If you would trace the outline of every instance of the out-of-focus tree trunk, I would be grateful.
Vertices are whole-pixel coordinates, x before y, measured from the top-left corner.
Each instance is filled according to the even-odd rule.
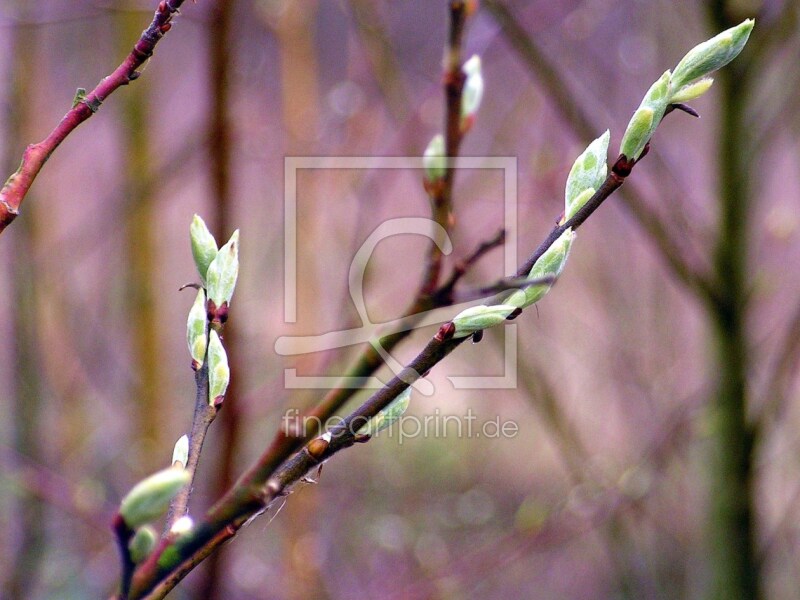
[[[215,236],[219,244],[225,243],[237,225],[233,221],[233,198],[231,186],[232,155],[232,135],[229,111],[229,105],[232,100],[231,87],[235,41],[233,33],[234,16],[238,3],[234,0],[216,0],[211,7],[207,28],[208,51],[208,89],[210,104],[206,126],[208,139],[211,192],[214,211]],[[240,386],[241,369],[239,357],[237,316],[234,309],[232,317],[227,323],[224,332],[225,347],[232,375],[225,397],[225,402],[213,428],[216,460],[211,487],[211,497],[218,498],[231,486],[237,473],[235,461],[239,447],[241,429]],[[207,561],[198,586],[198,597],[210,600],[225,598],[225,551],[217,551]]]
[[[162,357],[154,284],[156,240],[155,229],[156,218],[151,185],[153,166],[150,153],[150,136],[148,126],[148,85],[130,85],[119,97],[122,113],[120,124],[122,129],[124,177],[122,185],[125,205],[125,244],[126,270],[125,274],[127,323],[133,324],[130,330],[132,355],[131,368],[133,386],[130,395],[137,422],[137,431],[133,434],[140,444],[138,452],[140,470],[147,471],[168,460],[170,449],[161,432],[163,420],[159,400],[163,379],[161,371]],[[134,11],[122,11],[119,17],[119,56],[130,51],[131,43],[142,33],[142,13]]]
[[[720,93],[720,135],[718,151],[719,171],[718,223],[714,257],[714,266],[718,297],[708,303],[709,315],[713,329],[716,359],[712,368],[718,377],[713,401],[715,442],[714,459],[711,464],[714,480],[711,496],[711,542],[713,550],[713,584],[711,597],[720,600],[745,600],[759,597],[758,568],[756,555],[755,488],[753,468],[753,435],[747,421],[749,360],[747,330],[747,295],[748,221],[752,217],[747,148],[753,146],[748,139],[748,126],[744,120],[744,109],[749,91],[745,74],[748,64],[747,52],[716,75]],[[725,14],[724,3],[716,3],[713,22],[716,30],[721,30],[735,25]]]
[[[37,203],[31,202],[26,210],[29,214],[17,226],[14,239],[16,246],[12,254],[20,259],[12,264],[13,309],[14,314],[11,324],[11,337],[13,341],[13,379],[6,390],[11,396],[11,418],[13,422],[13,446],[15,451],[35,463],[43,463],[43,444],[41,439],[42,389],[39,346],[41,334],[37,312],[39,289],[37,261],[33,260],[37,243],[35,212]],[[14,533],[7,539],[11,547],[7,549],[7,555],[12,562],[2,596],[10,598],[25,598],[35,590],[45,548],[45,505],[39,498],[21,489],[18,493],[18,500],[13,508]],[[10,173],[15,169],[20,140],[26,138],[30,114],[29,107],[31,90],[29,74],[35,72],[36,29],[26,30],[11,27],[7,33],[12,36],[11,49],[11,83],[9,90],[6,138],[6,155],[2,161],[4,171]]]

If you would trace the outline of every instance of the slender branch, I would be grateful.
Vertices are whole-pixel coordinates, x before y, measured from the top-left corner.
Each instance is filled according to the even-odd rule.
[[[226,239],[235,228],[231,223],[233,219],[234,199],[232,183],[234,132],[230,106],[233,93],[234,53],[236,43],[235,15],[240,4],[235,0],[214,0],[210,7],[210,19],[207,24],[208,55],[208,82],[211,105],[206,126],[211,142],[208,147],[211,170],[211,192],[214,199],[216,216],[216,230],[221,239]],[[217,459],[216,471],[211,484],[211,498],[221,497],[234,482],[237,475],[236,458],[239,448],[242,429],[241,402],[239,376],[232,378],[225,393],[225,408],[217,425],[219,440],[214,451]],[[215,600],[221,597],[224,581],[224,553],[220,552],[213,555],[207,564],[197,588],[205,600]],[[240,348],[237,321],[226,322],[224,342],[231,372],[240,373],[238,361]]]
[[[455,174],[454,165],[465,131],[462,125],[461,107],[465,75],[462,69],[462,43],[468,12],[466,0],[451,0],[449,4],[450,23],[447,47],[445,53],[444,88],[445,96],[445,120],[444,124],[445,152],[447,168],[443,179],[427,187],[431,202],[433,220],[448,233],[454,224],[452,197]],[[429,295],[437,288],[442,266],[443,255],[437,244],[431,242],[427,259],[427,266],[421,290],[421,295]]]
[[[165,537],[176,521],[187,514],[189,500],[193,487],[193,483],[203,446],[209,427],[216,417],[222,404],[209,404],[209,386],[208,361],[206,360],[201,368],[195,372],[196,390],[195,406],[191,431],[189,437],[189,450],[187,462],[185,468],[190,474],[190,480],[175,497],[171,503],[164,530]]]
[[[501,27],[501,31],[523,63],[537,78],[554,100],[553,108],[561,113],[564,122],[583,138],[590,139],[594,137],[597,128],[593,123],[587,110],[581,106],[556,67],[538,48],[514,14],[502,3],[497,0],[484,0],[483,5]],[[707,298],[715,293],[708,275],[698,270],[686,256],[687,247],[685,242],[673,238],[663,221],[652,209],[637,200],[642,195],[638,189],[632,188],[619,194],[621,202],[643,229],[659,251],[660,256],[677,280],[702,298]]]
[[[126,85],[140,76],[138,69],[151,57],[158,42],[171,27],[174,14],[178,11],[184,0],[162,0],[158,6],[151,24],[144,31],[127,57],[111,74],[100,81],[97,86],[82,99],[77,98],[73,106],[65,115],[53,131],[41,142],[29,145],[23,153],[22,161],[17,171],[11,175],[0,190],[0,235],[18,214],[24,198],[44,164],[53,152],[68,135],[97,111],[108,96],[121,86]]]

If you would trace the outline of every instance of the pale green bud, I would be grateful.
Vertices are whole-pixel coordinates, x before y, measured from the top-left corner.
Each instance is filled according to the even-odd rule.
[[[388,405],[362,427],[358,430],[358,434],[373,436],[392,425],[395,422],[404,414],[409,406],[412,389],[409,387],[404,390]]]
[[[146,559],[151,553],[157,541],[157,535],[155,530],[149,525],[145,525],[137,529],[128,546],[131,560],[136,564],[140,563]]]
[[[643,99],[639,108],[634,114],[623,137],[620,152],[628,158],[638,159],[645,146],[652,136],[664,115],[670,100],[670,74],[669,69],[652,85]]]
[[[713,79],[709,77],[706,77],[688,85],[673,93],[669,103],[681,103],[693,100],[705,94],[711,87],[713,83]]]
[[[171,534],[179,535],[183,535],[191,530],[194,524],[193,519],[188,515],[184,515],[175,521],[175,523],[171,526],[170,531]]]
[[[452,338],[456,339],[469,336],[478,331],[501,324],[506,321],[511,314],[517,312],[517,307],[505,304],[489,306],[482,305],[471,307],[461,312],[452,320],[455,330]]]
[[[623,136],[620,146],[620,153],[629,158],[637,158],[650,138],[651,132],[653,131],[654,111],[649,108],[639,108],[633,115]]]
[[[473,55],[469,60],[464,63],[462,69],[466,76],[462,92],[461,115],[462,119],[473,118],[480,106],[482,100],[484,89],[484,82],[481,69],[481,58],[477,55]]]
[[[741,23],[696,46],[685,55],[675,68],[672,77],[672,87],[677,90],[714,71],[728,64],[741,52],[747,41],[754,25],[754,19],[747,19]]]
[[[203,220],[199,215],[195,214],[190,227],[190,234],[192,254],[202,282],[205,286],[208,268],[216,256],[218,251],[217,243]]]
[[[565,214],[565,221],[570,219],[593,197],[596,192],[596,188],[590,187],[579,194],[567,207]]]
[[[226,352],[216,331],[212,329],[210,333],[208,352],[209,386],[209,404],[213,406],[218,405],[224,397],[226,391],[230,380],[230,371]]]
[[[606,162],[610,135],[607,129],[604,134],[593,141],[575,161],[568,175],[565,192],[565,220],[571,218],[586,202],[603,183],[607,174],[607,166]],[[585,193],[589,188],[593,191],[587,197]]]
[[[444,178],[446,173],[447,163],[445,155],[445,143],[444,138],[441,134],[437,134],[430,141],[423,155],[423,165],[427,181],[432,182],[436,182]]]
[[[185,468],[188,462],[189,444],[188,436],[185,434],[179,438],[174,447],[172,459],[172,465],[175,467]]]
[[[182,468],[170,467],[151,475],[134,486],[121,502],[119,512],[126,525],[131,529],[136,529],[159,518],[166,512],[172,499],[189,481],[191,476],[189,472]]]
[[[209,266],[207,273],[207,287],[208,297],[214,304],[217,309],[224,304],[229,305],[237,282],[239,264],[238,257],[238,248],[239,230],[237,229],[226,244],[221,248]]]
[[[205,291],[200,289],[190,310],[187,321],[187,343],[192,359],[192,364],[195,369],[199,369],[204,363],[207,344],[207,314],[205,296]]]
[[[549,277],[556,278],[561,274],[566,263],[574,236],[574,232],[568,228],[536,262],[529,273],[528,280],[538,280]],[[529,306],[540,300],[551,288],[553,284],[537,284],[524,289],[515,291],[504,300],[504,304],[521,308]]]

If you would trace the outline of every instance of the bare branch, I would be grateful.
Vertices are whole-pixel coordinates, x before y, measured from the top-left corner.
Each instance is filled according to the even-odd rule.
[[[185,0],[162,0],[158,5],[152,22],[144,31],[125,60],[108,76],[101,80],[95,88],[83,97],[76,95],[74,104],[51,133],[41,142],[29,145],[24,152],[21,164],[16,172],[11,175],[0,190],[0,234],[14,220],[19,213],[21,205],[27,193],[44,164],[53,152],[68,135],[97,111],[108,96],[121,86],[126,85],[139,77],[140,73],[138,69],[151,57],[158,42],[172,26],[173,17]]]

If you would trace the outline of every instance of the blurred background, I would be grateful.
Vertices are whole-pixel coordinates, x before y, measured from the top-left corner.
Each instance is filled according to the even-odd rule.
[[[563,277],[546,298],[517,321],[518,379],[512,389],[454,390],[447,375],[504,375],[505,331],[489,331],[481,345],[464,345],[433,372],[434,397],[412,397],[412,416],[476,414],[476,423],[514,421],[517,435],[491,439],[448,432],[413,439],[381,438],[343,453],[327,464],[316,485],[304,484],[183,581],[173,598],[698,598],[795,598],[800,581],[800,412],[796,372],[800,353],[799,68],[798,4],[793,1],[485,0],[468,25],[464,55],[481,54],[487,91],[475,125],[462,144],[462,155],[515,157],[518,171],[516,240],[520,262],[542,241],[563,208],[563,186],[571,164],[588,142],[610,128],[612,162],[628,119],[651,83],[694,45],[750,16],[758,19],[749,44],[705,97],[693,103],[702,120],[675,113],[659,128],[649,154],[625,185],[581,229]],[[0,509],[0,596],[10,598],[106,598],[115,587],[120,567],[109,524],[118,500],[140,478],[168,464],[174,443],[190,426],[195,386],[184,341],[186,316],[195,294],[176,290],[196,278],[189,247],[188,223],[199,212],[221,242],[241,227],[241,271],[227,334],[234,384],[206,443],[190,512],[200,515],[267,445],[287,409],[310,407],[325,391],[286,389],[285,368],[303,376],[340,375],[363,349],[357,346],[302,356],[278,356],[273,345],[281,335],[318,334],[361,324],[346,287],[351,260],[368,235],[387,218],[431,214],[419,170],[302,170],[297,183],[298,253],[297,323],[284,322],[284,156],[419,156],[443,122],[441,63],[447,28],[447,2],[204,0],[187,4],[136,84],[119,90],[55,152],[31,190],[20,217],[2,237],[0,272]],[[43,139],[69,107],[77,86],[91,88],[120,62],[151,18],[156,1],[0,1],[0,154],[6,174],[15,170],[26,144]],[[380,243],[366,270],[365,301],[374,323],[401,317],[419,289],[427,240],[403,235]],[[452,265],[503,226],[503,173],[487,168],[457,173]],[[467,288],[503,277],[502,249],[483,259],[465,278]],[[435,330],[416,331],[393,354],[410,360]]]

